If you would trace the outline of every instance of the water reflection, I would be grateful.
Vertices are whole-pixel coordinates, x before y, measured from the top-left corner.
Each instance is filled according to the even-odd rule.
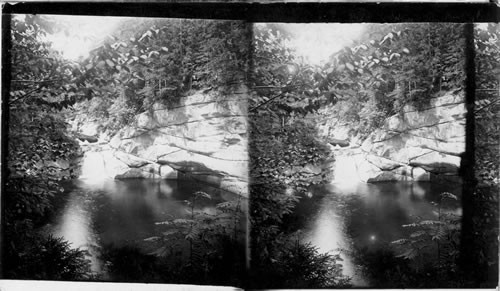
[[[406,236],[405,229],[401,225],[414,222],[417,217],[424,219],[437,219],[436,206],[430,202],[439,202],[439,194],[446,191],[460,196],[461,188],[459,184],[449,185],[429,183],[419,183],[400,182],[396,183],[383,183],[373,184],[357,183],[346,189],[345,185],[340,186],[333,184],[313,189],[313,198],[304,197],[297,207],[298,216],[302,220],[298,224],[304,234],[304,240],[318,247],[320,251],[324,252],[341,249],[349,251],[365,248],[372,251],[376,250],[385,244]],[[357,273],[356,268],[348,255],[341,254],[344,260],[344,274],[353,277],[353,283],[361,287],[367,285],[362,274]],[[459,213],[459,201],[449,201],[443,207]]]
[[[313,222],[310,229],[305,233],[304,241],[312,243],[322,253],[330,252],[331,253],[340,253],[340,255],[343,260],[342,264],[343,266],[344,274],[354,279],[355,280],[354,284],[361,286],[366,286],[365,282],[355,274],[355,270],[354,265],[348,256],[346,256],[339,250],[346,249],[350,249],[349,245],[351,243],[347,236],[343,235],[344,218],[339,215],[337,210],[329,205],[329,202],[322,205],[317,217]]]
[[[55,217],[50,232],[57,236],[62,236],[75,247],[79,247],[89,250],[93,272],[100,272],[102,266],[98,259],[98,250],[100,246],[112,245],[116,247],[146,245],[144,239],[157,235],[163,230],[155,223],[178,218],[187,218],[190,214],[190,208],[186,202],[197,191],[203,191],[210,194],[213,199],[197,200],[195,210],[215,214],[215,204],[224,201],[232,194],[224,193],[220,190],[195,181],[161,180],[128,180],[124,181],[106,180],[98,187],[93,183],[89,185],[86,180],[78,180],[75,185],[75,189],[69,194],[68,199],[63,209]],[[232,195],[232,200],[236,196]]]
[[[89,200],[85,193],[78,191],[70,193],[70,198],[68,202],[65,206],[51,232],[51,233],[57,237],[63,237],[71,244],[73,248],[80,248],[88,251],[90,255],[89,258],[91,261],[91,270],[94,272],[100,272],[102,268],[101,264],[97,261],[97,254],[95,251],[95,247],[97,243],[97,239],[92,227],[92,221],[89,215]]]

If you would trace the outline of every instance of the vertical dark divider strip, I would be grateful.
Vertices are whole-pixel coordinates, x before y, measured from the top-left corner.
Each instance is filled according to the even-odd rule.
[[[248,94],[247,97],[248,99],[246,103],[247,107],[246,111],[247,121],[247,144],[248,164],[247,162],[248,170],[247,172],[248,176],[248,199],[247,210],[246,245],[246,260],[246,278],[244,278],[244,287],[246,288],[250,279],[252,271],[252,225],[251,221],[252,205],[251,189],[252,185],[252,175],[251,171],[252,167],[252,157],[251,153],[252,149],[250,147],[252,136],[252,126],[250,108],[250,99],[253,79],[254,65],[254,27],[255,23],[251,21],[251,17],[245,20],[249,26],[249,41],[248,68],[247,66],[248,71],[245,80]]]
[[[247,277],[250,271],[251,267],[251,222],[250,218],[251,212],[251,197],[250,195],[251,175],[250,171],[251,167],[250,143],[251,135],[249,109],[249,105],[251,90],[250,86],[254,67],[253,66],[254,40],[254,25],[251,21],[247,20],[242,20],[247,23],[249,31],[248,35],[249,39],[248,42],[249,47],[249,51],[247,63],[247,71],[245,75],[244,81],[247,88],[246,114],[247,122],[247,153],[248,157],[247,170],[247,192],[248,201],[247,205],[246,226],[246,263]],[[244,278],[244,282],[246,282],[247,278]]]
[[[462,157],[461,162],[460,173],[463,180],[462,199],[462,207],[463,211],[461,233],[460,258],[460,266],[466,285],[463,287],[479,287],[474,282],[478,283],[480,280],[477,246],[473,220],[476,208],[474,195],[477,182],[474,175],[475,157],[475,118],[474,113],[475,91],[475,62],[474,39],[474,23],[466,23],[464,26],[465,48],[465,68],[466,72],[465,87],[466,120],[465,131],[466,135],[465,140],[465,152]],[[469,285],[474,283],[474,286]]]
[[[4,217],[5,185],[7,174],[7,169],[6,158],[8,143],[7,144],[9,107],[8,105],[10,88],[11,76],[11,14],[4,14],[2,17],[2,58],[1,62],[2,66],[2,78],[1,85],[2,83],[1,116],[1,139],[0,160],[1,164],[0,175],[0,241],[0,278],[4,278],[4,256],[5,234],[3,225],[5,224]]]

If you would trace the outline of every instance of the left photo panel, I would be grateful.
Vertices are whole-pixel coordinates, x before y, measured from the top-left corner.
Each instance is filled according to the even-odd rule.
[[[138,282],[230,286],[242,287],[247,264],[248,148],[246,81],[251,49],[251,25],[241,21],[42,15],[3,15],[10,18],[3,63],[11,73],[3,76],[3,90],[9,93],[2,114],[6,132],[2,132],[4,164],[2,200],[2,267],[4,279],[38,280]]]

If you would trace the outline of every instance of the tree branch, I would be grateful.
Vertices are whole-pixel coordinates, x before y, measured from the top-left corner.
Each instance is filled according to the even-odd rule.
[[[255,86],[251,88],[254,89],[282,89],[287,87],[285,85],[285,87],[283,86]]]
[[[12,104],[24,98],[29,96],[31,94],[41,89],[42,88],[41,84],[47,81],[41,81],[40,84],[41,85],[36,86],[38,87],[34,89],[30,91],[29,91],[23,95],[13,100],[9,100],[9,104]],[[49,78],[53,76],[55,72],[55,70],[52,70],[48,76]],[[57,79],[49,79],[48,81],[55,80]]]
[[[498,100],[493,101],[490,103],[476,110],[475,111],[474,113],[476,114],[481,111],[485,109],[486,108],[490,107],[490,106],[500,102],[500,99],[496,99]]]
[[[41,86],[38,86],[38,87],[30,91],[29,91],[23,95],[15,99],[9,101],[9,104],[12,104],[24,98],[37,91],[41,89]]]
[[[284,95],[284,92],[283,92],[279,94],[256,106],[250,109],[249,112],[252,112],[272,101],[275,99]]]
[[[297,85],[287,85],[288,86],[277,87],[279,86],[272,87],[274,86],[262,86],[252,87],[255,88],[259,87],[263,88],[265,87],[274,88],[278,88],[282,90],[282,92],[277,95],[272,97],[266,101],[250,109],[249,108],[249,112],[252,112],[263,106],[276,99],[282,96],[286,93],[289,92],[290,89],[298,87]],[[289,90],[284,90],[284,89],[288,89]],[[290,84],[292,82],[288,83]]]
[[[11,80],[11,82],[28,83],[50,83],[58,81],[62,81],[64,79],[52,79],[50,80],[44,80],[40,81],[30,80]]]

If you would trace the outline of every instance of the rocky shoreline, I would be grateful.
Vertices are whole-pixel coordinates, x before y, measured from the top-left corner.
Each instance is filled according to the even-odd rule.
[[[368,183],[395,181],[432,181],[442,179],[454,181],[460,181],[458,172],[462,154],[465,150],[465,115],[466,111],[463,96],[449,93],[441,97],[431,99],[430,106],[419,111],[410,106],[405,106],[401,113],[388,117],[382,127],[374,131],[365,139],[357,144],[352,144],[348,147],[342,148],[338,147],[332,147],[335,155],[349,156],[351,162],[355,164],[357,175],[360,181]],[[338,140],[345,139],[345,136],[334,136],[326,137]]]

